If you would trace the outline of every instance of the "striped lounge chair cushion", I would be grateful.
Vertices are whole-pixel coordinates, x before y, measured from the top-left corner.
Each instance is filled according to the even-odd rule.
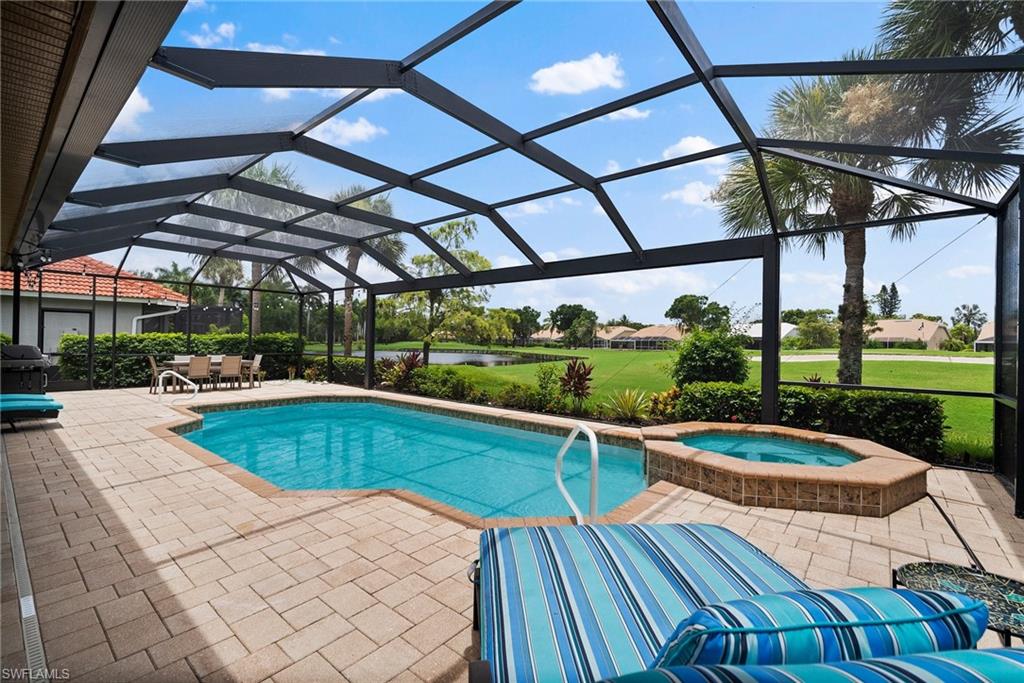
[[[816,663],[972,648],[984,632],[988,617],[987,605],[963,594],[866,587],[841,590],[807,590],[757,596],[702,608],[685,620],[667,640],[653,663],[651,668],[689,664],[749,664],[772,665]]]
[[[830,663],[775,666],[748,666],[714,665],[684,666],[650,670],[613,679],[614,683],[849,683],[855,681],[865,681],[875,683],[998,683],[1024,680],[1024,647],[987,650],[965,650]]]
[[[701,524],[671,525],[594,525],[487,529],[481,536],[480,561],[480,630],[482,659],[489,660],[494,681],[591,681],[647,668],[678,622],[704,605],[766,593],[807,588],[802,582],[749,543],[722,527]]]

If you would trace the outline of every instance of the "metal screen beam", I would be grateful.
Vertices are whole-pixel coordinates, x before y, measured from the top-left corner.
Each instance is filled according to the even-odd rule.
[[[763,160],[759,153],[755,135],[723,82],[714,77],[712,63],[674,0],[647,0],[650,6],[672,40],[704,86],[710,96],[751,156],[767,211],[772,230],[777,233],[783,228],[768,182]]]
[[[290,151],[294,148],[293,133],[286,131],[153,140],[102,144],[96,149],[95,156],[110,161],[135,166],[140,166],[272,153]]]
[[[888,145],[873,145],[867,144],[768,138],[758,138],[758,143],[764,148],[777,148],[802,149],[829,152],[899,157],[920,158],[988,164],[1011,165],[1024,164],[1024,154],[984,152],[970,150],[942,149],[932,149],[915,147]]]
[[[89,247],[120,238],[140,235],[160,230],[160,223],[154,220],[149,222],[120,225],[75,232],[55,231],[49,231],[40,243],[40,249],[61,250],[79,247]]]
[[[732,239],[646,250],[644,261],[638,262],[632,252],[621,253],[549,262],[545,271],[541,272],[531,265],[519,266],[476,272],[471,282],[452,275],[419,279],[411,283],[399,282],[374,284],[373,291],[377,294],[389,294],[403,292],[515,283],[537,280],[642,270],[654,268],[693,265],[715,262],[760,258],[764,252],[763,240],[775,240],[771,236]]]
[[[911,181],[891,176],[881,173],[786,149],[770,148],[764,148],[768,153],[824,168],[857,176],[885,185],[889,185],[931,196],[941,199],[984,209],[990,213],[995,213],[998,207],[994,203],[939,189]]]
[[[318,257],[320,261],[345,277],[350,281],[368,290],[372,286],[368,281],[358,275],[357,273],[346,267],[325,253],[319,253]]]
[[[988,215],[988,212],[981,209],[968,208],[962,209],[929,213],[919,215],[889,218],[832,226],[826,226],[781,232],[779,236],[781,239],[828,233],[887,226],[903,223],[916,223],[982,215]]]
[[[1024,53],[1003,55],[965,56],[899,59],[865,59],[826,61],[717,65],[712,68],[713,77],[789,77],[843,75],[887,75],[992,72],[1014,72],[1024,70]]]
[[[143,207],[100,213],[60,220],[51,224],[51,228],[59,230],[70,231],[86,230],[124,224],[146,222],[185,212],[188,206],[185,201],[177,201]]]
[[[405,71],[416,66],[430,57],[474,31],[518,4],[518,0],[494,0],[471,15],[412,53],[401,61],[401,70]]]
[[[90,206],[107,206],[153,200],[159,198],[180,196],[207,192],[228,187],[229,174],[214,174],[209,175],[117,186],[74,192],[68,198],[69,202]]]
[[[288,261],[281,261],[280,266],[293,276],[304,280],[318,289],[323,292],[327,292],[332,291],[330,287],[315,277],[303,271]],[[297,290],[301,291],[297,286]]]
[[[281,53],[162,46],[153,57],[151,66],[207,88],[382,88],[397,87],[400,76],[400,62],[389,60]]]

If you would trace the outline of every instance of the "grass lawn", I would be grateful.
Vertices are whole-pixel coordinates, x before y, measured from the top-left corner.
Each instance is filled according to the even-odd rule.
[[[529,347],[532,352],[583,356],[594,364],[592,379],[594,401],[604,401],[611,394],[627,388],[637,388],[650,392],[666,390],[671,387],[668,368],[673,351],[640,351],[597,349],[568,350],[564,349]],[[863,383],[871,385],[963,390],[985,392],[993,389],[993,369],[992,365],[901,361],[876,361],[864,362]],[[993,424],[992,400],[960,397],[942,397],[948,426],[947,439],[950,445],[972,445],[971,451],[986,450],[990,455]],[[491,367],[453,366],[479,386],[494,389],[512,382],[533,383],[538,364]],[[839,361],[786,362],[783,356],[781,371],[782,379],[799,381],[816,373],[826,380],[834,379]],[[377,346],[382,349],[420,349],[421,345],[413,341]],[[756,386],[760,381],[760,362],[751,362],[749,383]],[[446,348],[483,348],[459,343],[440,343],[433,346],[436,351]],[[926,351],[873,349],[865,353],[898,352],[933,355]]]

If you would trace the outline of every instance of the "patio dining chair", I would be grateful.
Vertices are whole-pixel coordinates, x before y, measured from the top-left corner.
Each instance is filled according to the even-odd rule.
[[[150,355],[147,357],[151,372],[151,379],[149,393],[152,394],[158,393],[159,389],[158,387],[160,370],[154,356]]]
[[[232,385],[237,385],[238,390],[242,388],[242,356],[232,356],[228,355],[223,357],[220,366],[220,370],[218,374],[217,383],[228,381]]]
[[[200,390],[211,378],[211,360],[209,356],[194,356],[189,359],[187,378],[199,384]]]
[[[260,366],[262,358],[262,354],[256,354],[250,366],[249,373],[249,389],[253,388],[254,382],[258,383],[259,387],[262,388],[262,384],[260,376]]]

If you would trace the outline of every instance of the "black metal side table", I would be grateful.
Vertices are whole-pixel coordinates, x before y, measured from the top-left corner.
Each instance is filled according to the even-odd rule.
[[[988,628],[998,634],[1003,645],[1010,647],[1012,635],[1024,639],[1024,582],[985,571],[980,569],[943,563],[927,562],[918,562],[900,566],[893,571],[893,587],[901,585],[913,590],[936,590],[962,593],[985,603],[989,610]]]

